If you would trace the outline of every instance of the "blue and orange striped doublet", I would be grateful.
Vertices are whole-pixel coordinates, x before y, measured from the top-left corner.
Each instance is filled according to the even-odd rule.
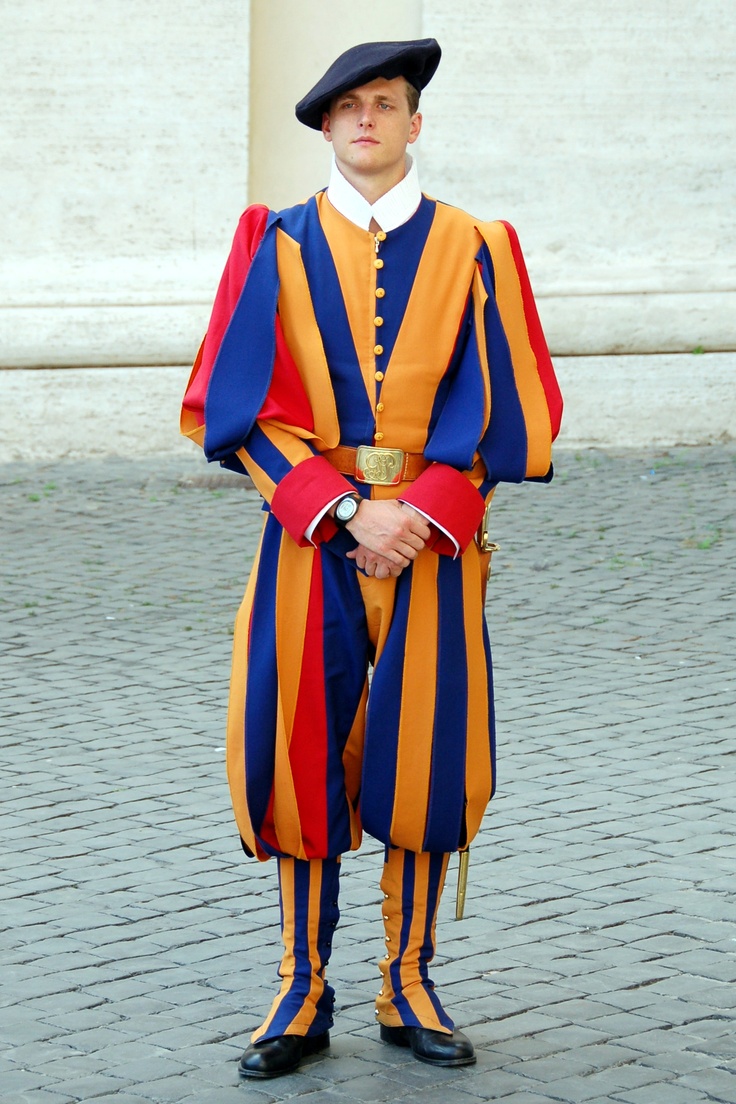
[[[359,845],[362,826],[386,844],[418,852],[449,852],[471,842],[493,788],[493,704],[490,650],[482,605],[483,560],[472,537],[497,482],[551,477],[550,444],[559,426],[561,403],[514,231],[504,223],[484,223],[425,196],[411,220],[384,236],[365,232],[336,212],[322,192],[304,204],[276,214],[254,207],[241,223],[216,301],[212,322],[185,399],[181,430],[204,447],[209,458],[250,473],[268,508],[257,559],[236,624],[228,728],[228,772],[238,828],[247,847],[260,858],[279,854],[306,860],[336,856]],[[433,519],[433,540],[399,579],[369,580],[345,555],[355,542],[326,515],[307,538],[309,524],[339,495],[356,489],[364,496],[401,498]],[[324,454],[337,446],[378,445],[423,456],[429,465],[415,481],[370,487],[335,469]]]

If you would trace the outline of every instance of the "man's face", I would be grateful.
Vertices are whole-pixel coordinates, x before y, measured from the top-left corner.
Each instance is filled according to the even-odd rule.
[[[390,80],[380,78],[334,98],[328,113],[323,114],[322,131],[325,139],[333,144],[336,159],[339,167],[349,170],[344,175],[371,176],[396,172],[399,180],[403,175],[406,146],[415,142],[420,132],[422,119],[421,114],[411,115],[408,104],[405,78],[399,77]]]

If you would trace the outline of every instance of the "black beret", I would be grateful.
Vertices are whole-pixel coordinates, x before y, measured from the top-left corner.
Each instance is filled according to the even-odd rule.
[[[307,126],[317,130],[321,129],[323,113],[328,110],[332,99],[343,92],[362,86],[380,77],[390,80],[401,75],[419,91],[428,84],[439,65],[441,50],[436,40],[430,39],[389,42],[374,42],[357,45],[340,55],[314,87],[295,107],[296,118]]]

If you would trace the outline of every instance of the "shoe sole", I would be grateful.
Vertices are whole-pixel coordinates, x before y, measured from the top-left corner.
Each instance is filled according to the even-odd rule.
[[[442,1060],[443,1059],[434,1059],[420,1055],[412,1050],[413,1055],[416,1059],[429,1065],[445,1067],[455,1067],[475,1064],[478,1056],[474,1055],[463,1058]]]

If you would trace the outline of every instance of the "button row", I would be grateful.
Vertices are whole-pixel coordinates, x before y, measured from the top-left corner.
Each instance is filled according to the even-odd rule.
[[[384,298],[386,293],[385,288],[376,286],[375,295],[378,300]],[[374,356],[381,356],[384,352],[384,347],[380,344],[374,345]],[[380,328],[384,323],[384,318],[377,314],[374,320],[374,326]],[[375,268],[380,271],[384,266],[384,261],[378,257],[373,262]],[[382,231],[378,231],[375,236],[377,242],[383,242],[386,238],[386,234]],[[378,443],[384,439],[384,433],[378,430],[374,435],[374,441]],[[384,378],[384,372],[380,371],[375,371],[375,379],[380,383]],[[376,406],[376,412],[381,413],[384,409],[384,402],[378,402]]]

